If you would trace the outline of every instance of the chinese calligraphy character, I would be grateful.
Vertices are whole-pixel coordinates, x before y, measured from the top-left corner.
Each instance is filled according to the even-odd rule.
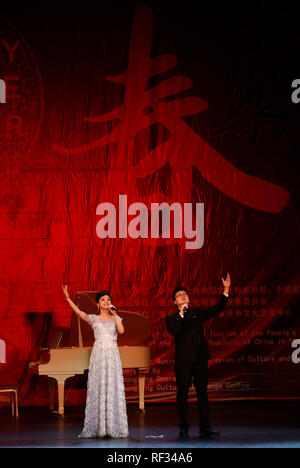
[[[86,122],[96,124],[118,119],[119,123],[107,135],[78,147],[67,148],[55,144],[53,148],[64,154],[76,154],[98,148],[113,143],[117,145],[117,151],[110,163],[110,168],[120,168],[129,157],[133,160],[135,138],[138,132],[154,124],[163,123],[171,136],[138,161],[132,162],[132,167],[147,170],[149,167],[149,174],[168,162],[174,170],[184,170],[196,167],[207,181],[225,194],[238,202],[255,209],[270,212],[280,212],[289,201],[289,194],[284,188],[254,176],[247,175],[229,162],[183,121],[182,117],[207,111],[208,103],[198,97],[178,97],[178,94],[189,89],[192,84],[190,79],[182,75],[174,76],[167,78],[148,90],[147,85],[150,78],[172,69],[177,65],[177,59],[174,55],[165,54],[150,58],[153,32],[153,15],[149,6],[140,4],[135,11],[130,44],[128,67],[126,71],[119,75],[105,77],[110,81],[124,85],[125,89],[123,104],[112,111],[99,116],[85,117]],[[185,188],[176,180],[176,196],[184,198],[182,191],[191,186],[191,179],[184,181]]]

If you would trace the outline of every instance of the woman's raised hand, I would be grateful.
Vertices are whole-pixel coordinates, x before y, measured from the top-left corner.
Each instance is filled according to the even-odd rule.
[[[63,286],[62,284],[62,287],[64,294],[67,300],[69,298],[69,294],[67,289],[68,287],[68,285]]]

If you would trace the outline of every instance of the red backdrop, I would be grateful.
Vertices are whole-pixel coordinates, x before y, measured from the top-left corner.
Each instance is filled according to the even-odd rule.
[[[296,164],[299,151],[298,129],[300,108],[291,101],[291,83],[300,73],[294,57],[299,43],[297,24],[290,14],[262,5],[244,12],[229,4],[229,8],[216,4],[217,16],[212,6],[197,12],[190,6],[178,7],[169,2],[114,7],[104,6],[99,15],[92,11],[51,12],[6,11],[0,21],[0,78],[6,83],[6,102],[0,103],[1,186],[0,190],[1,248],[0,315],[0,385],[19,383],[21,405],[45,405],[48,397],[46,379],[35,375],[28,367],[29,362],[37,358],[40,346],[47,343],[53,329],[70,326],[72,312],[62,297],[61,283],[68,284],[73,298],[78,290],[110,289],[116,306],[144,314],[152,323],[151,355],[153,363],[146,382],[146,400],[169,400],[174,398],[173,341],[166,331],[164,317],[174,310],[171,298],[172,289],[181,283],[189,289],[191,303],[207,306],[215,303],[222,290],[221,277],[230,272],[232,279],[231,298],[225,311],[206,325],[206,335],[211,350],[209,396],[216,399],[295,398],[299,396],[300,335],[297,308],[299,301],[299,197]],[[200,249],[186,250],[186,239],[166,238],[99,238],[96,233],[98,204],[110,202],[118,209],[119,194],[127,195],[128,205],[134,202],[144,203],[150,213],[153,202],[204,204],[204,244]],[[67,404],[84,404],[85,390],[81,378],[68,383]],[[124,370],[128,400],[136,398],[137,390],[134,373]],[[272,32],[280,30],[286,31],[283,42]],[[8,404],[3,395],[0,405]]]

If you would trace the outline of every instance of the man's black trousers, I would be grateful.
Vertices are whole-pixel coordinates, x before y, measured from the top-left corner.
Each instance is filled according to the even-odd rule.
[[[188,411],[188,392],[193,379],[194,386],[196,390],[198,406],[199,426],[199,431],[207,430],[211,427],[209,419],[209,410],[207,389],[208,381],[207,361],[204,361],[193,364],[183,364],[175,363],[175,368],[177,391],[177,406],[179,421],[179,425],[181,429],[187,429],[189,425],[187,417]]]

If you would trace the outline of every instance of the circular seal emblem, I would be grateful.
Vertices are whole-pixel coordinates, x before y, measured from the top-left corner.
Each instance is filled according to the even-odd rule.
[[[38,66],[33,53],[21,34],[7,19],[0,17],[0,131],[0,169],[2,175],[11,176],[18,173],[28,156],[38,137],[43,116],[43,91],[42,82]]]

